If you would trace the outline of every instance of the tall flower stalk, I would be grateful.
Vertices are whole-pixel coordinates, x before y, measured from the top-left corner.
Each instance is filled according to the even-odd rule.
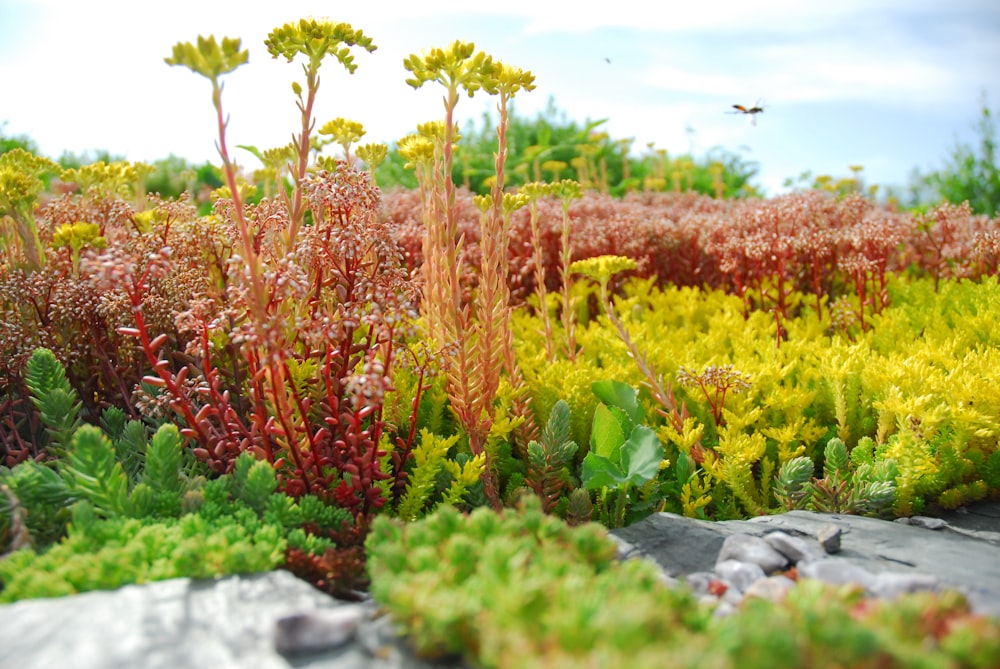
[[[241,253],[246,269],[250,287],[251,299],[248,304],[256,317],[263,318],[266,310],[266,299],[259,256],[254,243],[254,237],[247,219],[242,196],[236,177],[236,168],[229,155],[226,139],[227,118],[223,111],[222,100],[223,85],[220,80],[221,75],[232,72],[249,61],[249,52],[241,49],[241,40],[237,38],[223,38],[220,45],[212,35],[206,38],[199,35],[196,46],[189,42],[174,44],[172,57],[166,58],[165,62],[172,66],[181,65],[209,79],[212,85],[212,99],[216,114],[218,136],[217,149],[223,162],[223,171],[233,204],[233,214],[241,245]]]
[[[494,508],[502,505],[487,443],[494,421],[494,404],[504,366],[510,374],[515,368],[510,330],[510,296],[507,284],[509,214],[518,204],[503,194],[504,166],[507,151],[506,132],[509,100],[520,90],[533,90],[534,77],[528,72],[496,62],[482,51],[476,53],[474,44],[455,41],[448,49],[433,49],[420,56],[411,55],[403,64],[414,76],[406,82],[416,89],[431,80],[445,86],[445,116],[439,137],[434,138],[438,149],[431,174],[433,184],[424,194],[424,291],[422,308],[428,333],[442,351],[452,410],[468,434],[470,451],[475,455],[486,453],[487,467],[483,477],[485,494]],[[454,114],[461,92],[472,96],[480,89],[499,96],[498,150],[495,156],[496,178],[488,199],[481,200],[483,212],[480,243],[482,254],[478,288],[474,305],[466,304],[460,278],[463,239],[458,235],[454,184],[452,177],[455,137]]]
[[[297,99],[296,105],[301,114],[301,130],[292,137],[296,155],[296,163],[292,166],[293,186],[290,209],[291,215],[286,244],[288,250],[294,248],[298,232],[304,219],[305,205],[303,198],[302,181],[306,175],[311,147],[310,137],[315,125],[313,108],[320,83],[319,68],[326,57],[331,56],[341,63],[352,75],[357,68],[350,47],[359,46],[372,53],[377,48],[362,31],[353,29],[349,24],[313,19],[302,19],[295,23],[288,23],[271,31],[264,43],[273,58],[284,57],[291,63],[297,55],[304,55],[308,61],[302,65],[305,76],[305,90],[299,82],[293,82],[292,87]]]

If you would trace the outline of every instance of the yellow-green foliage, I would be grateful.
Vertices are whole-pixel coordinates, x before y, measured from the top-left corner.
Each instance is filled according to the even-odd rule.
[[[485,453],[470,459],[463,464],[448,458],[449,451],[458,442],[459,436],[441,437],[425,429],[420,432],[420,442],[412,452],[414,466],[409,478],[409,483],[401,499],[397,513],[402,520],[413,520],[423,515],[431,504],[437,485],[438,478],[444,469],[450,474],[451,480],[439,504],[453,505],[461,502],[468,489],[478,481],[485,464]]]
[[[615,312],[655,374],[671,387],[678,404],[690,413],[681,432],[655,412],[659,407],[647,391],[639,394],[673,462],[680,451],[701,461],[701,470],[677,488],[678,499],[666,505],[691,514],[765,513],[778,508],[770,487],[776,472],[793,457],[808,456],[819,465],[825,443],[837,436],[851,449],[864,437],[875,439],[875,459],[892,459],[898,464],[896,514],[917,512],[925,502],[953,507],[1000,490],[1000,455],[996,455],[1000,427],[1000,330],[994,326],[1000,314],[1000,287],[994,277],[980,282],[946,282],[936,294],[930,281],[892,281],[892,305],[871,320],[872,328],[851,340],[811,313],[783,324],[789,336],[776,346],[773,315],[756,311],[744,316],[742,300],[722,293],[668,287],[660,290],[647,280],[629,280],[615,303]],[[520,358],[540,420],[559,397],[566,399],[574,412],[573,438],[589,444],[589,420],[597,403],[588,388],[594,380],[611,378],[641,387],[645,379],[605,315],[581,324],[576,333],[583,350],[573,365],[562,359],[547,364],[538,320],[522,315],[515,321]],[[718,426],[707,397],[697,385],[677,383],[678,369],[698,370],[728,364],[749,379],[749,389],[727,395]]]

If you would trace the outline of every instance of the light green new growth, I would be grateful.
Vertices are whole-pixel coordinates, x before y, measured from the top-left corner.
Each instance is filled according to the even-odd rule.
[[[50,349],[40,348],[35,350],[27,364],[25,379],[31,393],[32,402],[39,411],[49,437],[49,448],[53,455],[59,456],[65,453],[76,431],[81,424],[80,411],[82,405],[76,392],[69,383],[64,368]]]
[[[420,442],[412,451],[414,469],[409,478],[409,483],[401,499],[397,512],[400,518],[407,521],[415,519],[423,515],[427,503],[435,489],[437,476],[443,468],[449,449],[458,441],[458,434],[446,438],[438,436],[423,428],[420,434]]]
[[[76,490],[84,496],[101,516],[119,516],[127,514],[129,506],[128,478],[116,458],[112,444],[99,428],[85,424],[77,430],[70,447],[66,464],[61,472]]]

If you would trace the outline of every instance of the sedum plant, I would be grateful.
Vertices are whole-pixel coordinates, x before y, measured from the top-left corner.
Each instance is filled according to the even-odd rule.
[[[22,148],[15,148],[0,155],[0,221],[6,229],[8,219],[15,234],[9,236],[5,234],[0,246],[4,251],[9,264],[16,267],[15,244],[19,242],[21,254],[29,271],[41,269],[45,262],[45,256],[39,236],[35,213],[38,197],[44,188],[43,177],[57,171],[59,166],[46,158],[36,156]]]
[[[644,424],[644,411],[638,400],[638,391],[624,383],[612,380],[593,384],[593,391],[601,401],[595,412],[589,451],[582,462],[581,482],[585,489],[599,491],[599,508],[604,509],[601,519],[609,528],[621,527],[626,524],[626,514],[634,500],[635,491],[655,478],[660,470],[670,464],[664,460],[664,450],[654,430]]]
[[[309,18],[292,23],[287,23],[271,31],[265,41],[265,46],[273,58],[284,57],[290,64],[297,56],[304,56],[307,62],[302,65],[305,76],[305,88],[298,82],[294,82],[292,87],[297,99],[296,105],[301,114],[301,131],[293,137],[293,144],[297,159],[292,169],[293,189],[292,200],[290,204],[290,223],[287,233],[287,250],[294,248],[299,229],[303,223],[306,209],[301,184],[306,175],[311,147],[310,137],[315,125],[313,109],[320,82],[319,70],[324,61],[331,57],[339,62],[352,75],[357,68],[350,47],[358,46],[370,53],[377,49],[370,38],[349,24]],[[347,152],[348,141],[345,147],[345,158],[350,162]],[[337,141],[344,141],[342,132]]]
[[[895,461],[888,459],[873,460],[874,443],[867,437],[862,439],[849,455],[844,442],[838,438],[830,439],[824,451],[823,479],[813,478],[813,463],[808,457],[797,457],[786,461],[779,471],[774,486],[775,497],[788,509],[808,509],[822,512],[879,515],[891,510],[895,498],[897,469]]]
[[[503,426],[516,427],[499,414],[496,406],[504,369],[518,398],[523,398],[521,375],[513,356],[510,326],[510,299],[508,281],[509,214],[525,202],[503,194],[508,103],[517,92],[534,89],[532,73],[497,62],[470,43],[456,41],[446,49],[436,48],[404,59],[404,67],[414,75],[406,82],[416,90],[428,82],[438,82],[447,90],[444,97],[445,117],[442,123],[425,124],[420,138],[406,142],[402,150],[417,169],[423,201],[422,219],[424,223],[421,309],[427,334],[441,352],[451,407],[467,435],[472,455],[486,454],[486,467],[482,477],[484,493],[492,506],[498,509],[502,506],[498,473],[499,454],[489,446],[497,441],[496,430]],[[462,91],[471,97],[480,90],[499,96],[500,123],[497,129],[498,145],[494,166],[496,178],[490,194],[481,200],[480,247],[482,251],[478,277],[478,289],[472,305],[465,300],[466,287],[462,283],[463,238],[459,235],[455,203],[456,189],[452,177],[456,136],[453,116]],[[521,423],[532,419],[521,399],[518,419]]]
[[[772,668],[874,666],[902,669],[911,666],[991,668],[1000,649],[1000,624],[991,617],[971,615],[966,601],[958,592],[909,594],[890,602],[866,599],[857,586],[838,587],[803,578],[779,604],[762,598],[748,598],[734,614],[717,618],[709,606],[699,604],[686,586],[672,587],[663,581],[655,566],[645,560],[618,561],[605,529],[593,523],[574,528],[541,511],[539,499],[528,495],[519,509],[507,509],[498,514],[482,507],[465,516],[447,506],[412,524],[380,516],[367,540],[372,597],[389,613],[420,657],[460,656],[466,664],[491,668],[616,666],[654,669],[668,664],[684,668],[723,667]]]

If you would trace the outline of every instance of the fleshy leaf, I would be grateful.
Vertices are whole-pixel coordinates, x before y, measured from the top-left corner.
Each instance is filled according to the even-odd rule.
[[[634,428],[629,438],[621,448],[621,469],[626,472],[626,480],[629,484],[640,486],[651,480],[656,476],[664,456],[664,450],[659,440],[651,428],[641,425]]]
[[[620,462],[619,450],[625,439],[625,434],[618,420],[610,409],[603,404],[599,404],[595,410],[591,438],[591,452],[608,459],[613,462]]]
[[[625,475],[619,467],[609,459],[591,452],[584,458],[582,465],[581,480],[583,485],[587,490],[591,490],[606,487],[614,489],[618,488],[626,479]]]
[[[606,405],[620,408],[627,414],[633,425],[641,425],[644,421],[644,412],[638,401],[638,390],[627,384],[616,380],[605,380],[592,383],[592,389],[595,395]]]

